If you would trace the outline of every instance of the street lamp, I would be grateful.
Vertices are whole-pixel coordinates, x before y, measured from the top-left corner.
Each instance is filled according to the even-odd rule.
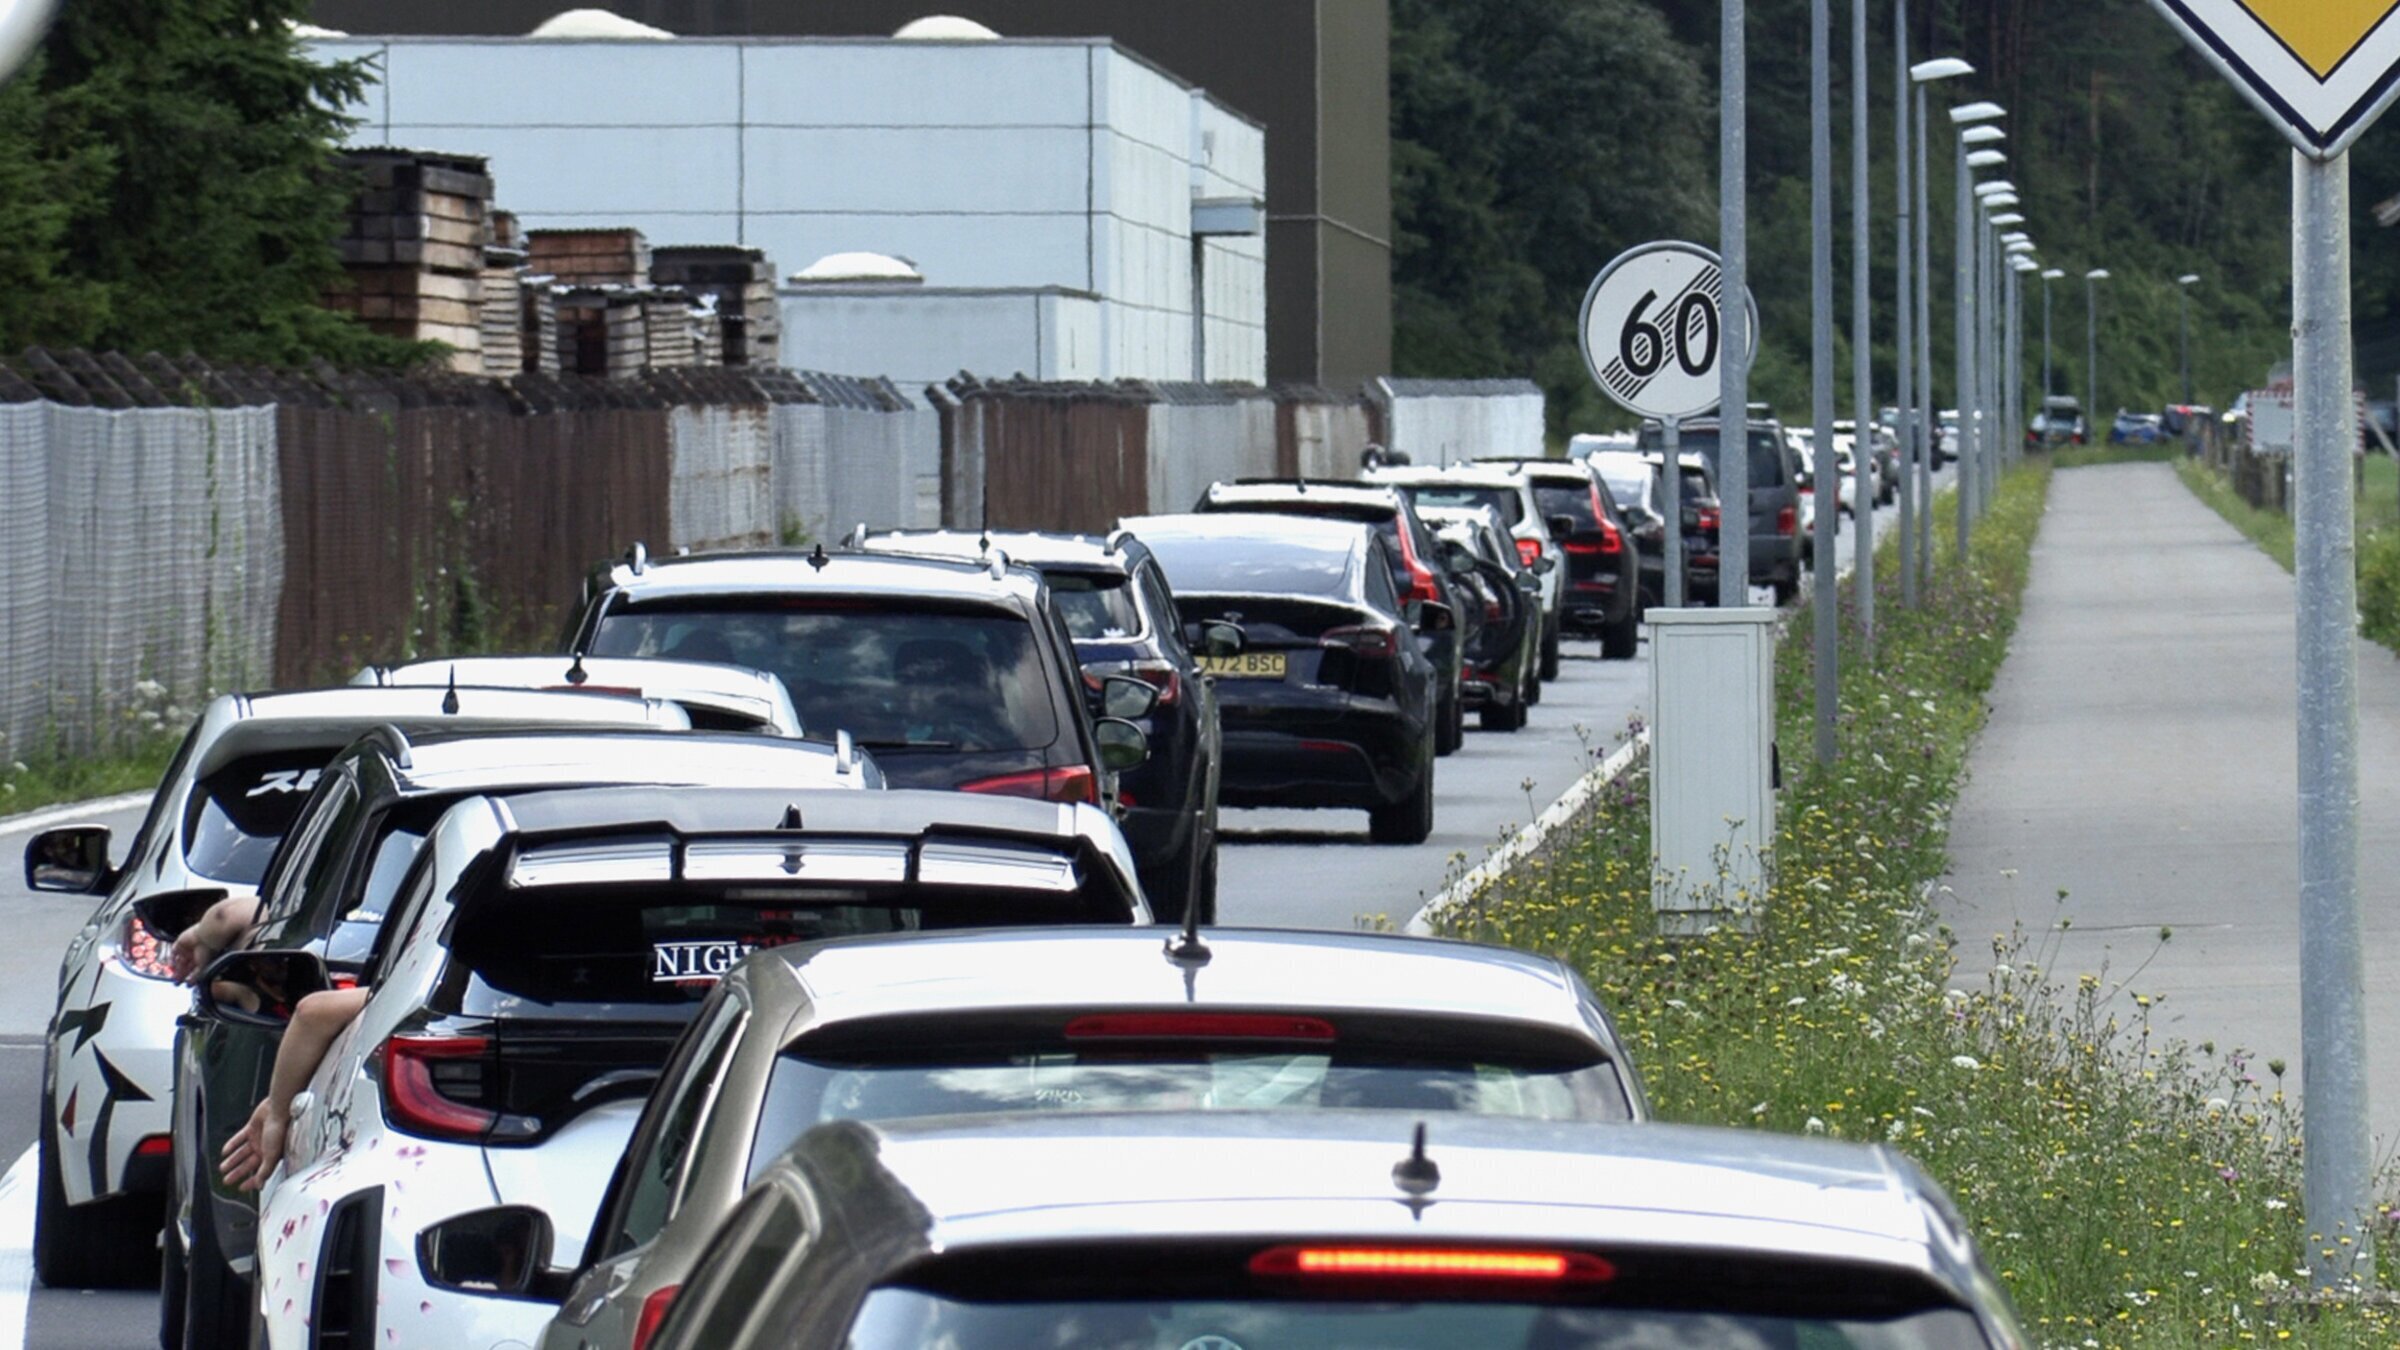
[[[1911,549],[1903,549],[1903,556],[1913,560],[1903,571],[1911,584],[1930,575],[1932,548],[1932,472],[1938,426],[1932,374],[1929,173],[1930,138],[1927,85],[1976,74],[1973,65],[1953,56],[1919,62],[1908,69],[1909,84],[1914,89],[1913,235],[1915,289],[1913,294],[1916,377],[1911,387],[1918,404],[1914,411],[1910,476],[1917,482],[1917,510]]]
[[[2188,408],[2194,401],[2193,380],[2191,370],[2188,315],[2189,309],[2189,288],[2202,279],[2196,274],[2185,274],[2177,278],[2179,293],[2183,402]]]
[[[2094,268],[2086,272],[2087,292],[2087,388],[2090,401],[2090,423],[2094,432],[2102,437],[2099,443],[2105,444],[2105,433],[2100,433],[2097,425],[2100,409],[2096,338],[2096,283],[2109,279],[2110,274],[2106,269]]]
[[[1949,117],[1957,131],[1956,196],[1957,262],[1955,282],[1955,319],[1960,472],[1959,476],[1957,545],[1959,561],[1963,564],[1970,554],[1972,520],[1979,512],[1976,500],[1979,429],[1971,416],[1981,399],[1977,358],[1977,296],[1982,269],[1978,254],[1979,212],[1976,208],[1975,170],[2006,162],[2004,153],[1988,147],[1994,136],[1978,136],[1984,147],[1971,150],[1967,135],[1979,126],[2005,118],[2005,108],[1982,100],[1950,109]]]
[[[2052,314],[2051,282],[2067,276],[2063,269],[2051,268],[2042,271],[2041,275],[2044,306],[2044,354],[2042,392],[2045,402],[2054,390],[2052,375],[2053,363],[2051,318]]]

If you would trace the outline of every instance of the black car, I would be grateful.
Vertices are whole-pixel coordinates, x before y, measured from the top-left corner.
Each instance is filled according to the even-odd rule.
[[[1529,480],[1537,503],[1563,555],[1567,570],[1563,620],[1568,631],[1599,638],[1605,659],[1632,659],[1638,652],[1640,609],[1640,561],[1628,523],[1586,463],[1560,460],[1494,458],[1477,461],[1507,468]]]
[[[1781,423],[1755,411],[1747,423],[1749,493],[1748,514],[1750,537],[1749,584],[1770,586],[1777,604],[1788,604],[1797,596],[1802,562],[1799,534],[1799,470]],[[1701,455],[1720,484],[1723,480],[1719,422],[1713,418],[1684,422],[1680,434],[1681,451]],[[1664,429],[1654,423],[1645,423],[1638,437],[1644,452],[1664,452]]]
[[[1455,615],[1459,602],[1441,564],[1434,538],[1404,493],[1392,486],[1323,480],[1285,479],[1244,479],[1212,485],[1194,507],[1194,512],[1251,512],[1353,521],[1373,526],[1384,542],[1393,569],[1392,580],[1401,601],[1441,606]],[[1464,656],[1455,628],[1432,630],[1416,627],[1418,642],[1438,671],[1440,706],[1437,715],[1437,754],[1448,755],[1464,744]],[[1544,678],[1556,676],[1546,663]]]
[[[587,586],[587,603],[565,638],[566,650],[598,656],[656,656],[742,665],[779,676],[811,734],[848,733],[879,761],[892,787],[946,789],[1097,805],[1104,797],[1107,774],[1136,766],[1146,753],[1146,738],[1127,718],[1149,715],[1157,692],[1133,678],[1110,681],[1104,718],[1094,723],[1072,639],[1041,573],[995,557],[986,563],[825,551],[769,551],[648,559],[641,549]]]
[[[1010,532],[894,531],[858,537],[859,546],[873,553],[985,559],[994,551],[1041,572],[1070,633],[1087,689],[1097,701],[1108,676],[1139,678],[1157,691],[1156,707],[1140,724],[1149,738],[1150,758],[1119,776],[1116,806],[1121,827],[1142,871],[1144,889],[1161,922],[1181,923],[1187,904],[1198,904],[1201,922],[1215,922],[1219,732],[1216,695],[1185,638],[1164,573],[1143,542],[1124,530],[1106,536]]]
[[[1366,808],[1375,842],[1418,843],[1429,837],[1433,823],[1435,738],[1442,713],[1439,671],[1411,637],[1412,626],[1432,632],[1455,631],[1455,614],[1444,605],[1403,599],[1393,582],[1394,562],[1379,532],[1357,523],[1256,514],[1132,518],[1123,524],[1146,541],[1176,588],[1176,603],[1189,632],[1220,640],[1226,626],[1238,632],[1239,654],[1204,658],[1203,667],[1217,680],[1224,749],[1221,797],[1229,805]]]
[[[1600,476],[1613,502],[1631,524],[1641,563],[1644,606],[1665,604],[1666,512],[1669,508],[1663,454],[1604,450],[1587,461]],[[1717,602],[1720,505],[1712,475],[1700,455],[1687,454],[1682,457],[1682,517],[1680,534],[1684,551],[1684,597],[1687,605],[1713,605]]]
[[[464,796],[485,793],[608,784],[873,789],[883,785],[875,765],[846,748],[736,733],[695,734],[532,730],[409,736],[388,725],[352,743],[320,772],[259,887],[261,918],[245,950],[300,951],[320,957],[338,980],[361,980],[379,956],[386,918],[436,821]],[[282,1028],[273,1023],[183,1017],[174,1053],[172,1149],[161,1303],[162,1345],[239,1343],[249,1330],[250,1283],[240,1272],[255,1251],[256,1197],[221,1183],[216,1165],[220,1150],[263,1098]],[[145,903],[146,920],[169,937],[181,932],[218,893],[182,892]]]

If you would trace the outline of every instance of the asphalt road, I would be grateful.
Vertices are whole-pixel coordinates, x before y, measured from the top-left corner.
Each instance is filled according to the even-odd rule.
[[[1378,916],[1402,927],[1424,902],[1544,809],[1619,743],[1648,701],[1648,642],[1633,661],[1603,661],[1595,641],[1568,641],[1561,678],[1548,686],[1527,727],[1515,733],[1483,733],[1470,717],[1466,745],[1438,763],[1435,835],[1424,844],[1410,847],[1370,845],[1363,811],[1229,810],[1223,821],[1228,846],[1220,862],[1220,918],[1229,923],[1346,929]],[[53,1009],[59,953],[91,909],[84,899],[26,893],[18,866],[28,829],[0,823],[0,1037],[0,1169],[17,1160],[34,1139],[40,1076],[40,1035]],[[155,1343],[156,1294],[35,1288],[26,1304],[23,1344],[46,1350],[144,1350]],[[6,1273],[16,1256],[0,1236],[0,1350],[16,1344]],[[0,1235],[9,1233],[12,1205],[23,1211],[22,1231],[30,1233],[30,1184],[15,1195],[0,1188]],[[76,816],[112,826],[121,845],[139,824],[142,808]],[[1847,566],[1851,534],[1845,520],[1839,558]],[[1893,524],[1889,508],[1877,513],[1879,529]]]

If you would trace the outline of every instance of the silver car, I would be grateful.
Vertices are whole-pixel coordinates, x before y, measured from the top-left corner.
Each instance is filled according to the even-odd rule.
[[[544,654],[521,656],[471,656],[365,667],[350,679],[350,685],[390,687],[465,685],[644,695],[673,702],[684,708],[696,730],[743,731],[786,737],[802,736],[802,723],[783,680],[770,673],[741,665],[642,657],[596,657]]]
[[[1073,1345],[1077,1350],[1526,1347],[1530,1350],[2014,1350],[2028,1344],[1959,1215],[1920,1169],[1884,1147],[1692,1127],[1562,1125],[1531,1120],[1347,1113],[1225,1116],[1021,1116],[821,1125],[774,1163],[728,1217],[654,1341],[659,1350],[902,1350]]]
[[[1025,930],[835,942],[759,953],[734,970],[697,1016],[638,1125],[543,1350],[643,1350],[717,1224],[778,1152],[820,1121],[1043,1110],[1066,1119],[1100,1111],[1378,1108],[1419,1114],[1485,1113],[1555,1121],[1646,1120],[1649,1107],[1608,1016],[1575,974],[1549,958],[1463,943],[1358,933],[1211,929],[1194,949],[1164,949],[1155,934],[1105,930]]]

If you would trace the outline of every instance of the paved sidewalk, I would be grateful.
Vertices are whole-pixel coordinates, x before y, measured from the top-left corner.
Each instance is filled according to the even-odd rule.
[[[2160,998],[2152,1019],[2169,1037],[2254,1050],[2261,1080],[2270,1057],[2288,1061],[2287,1086],[2300,1086],[2297,906],[2294,603],[2291,577],[2184,488],[2168,465],[2138,464],[2063,471],[2054,477],[2021,619],[1952,825],[1952,891],[1942,910],[1961,937],[1962,984],[1990,966],[1989,938],[2019,922],[2052,953],[2044,968],[2063,982],[2106,968],[2112,985],[2148,961],[2128,990]],[[2400,660],[2363,639],[2358,645],[2361,787],[2361,878],[2367,949],[2370,1069],[2379,1158],[2400,1144],[2400,800]]]

